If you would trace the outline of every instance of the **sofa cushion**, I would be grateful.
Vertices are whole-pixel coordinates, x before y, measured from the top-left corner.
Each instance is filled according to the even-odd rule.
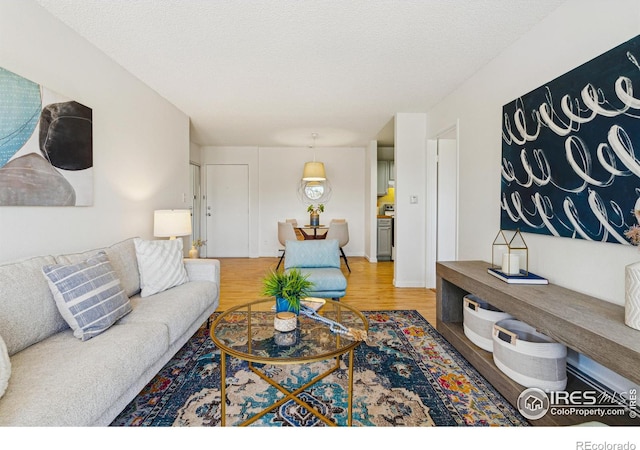
[[[326,268],[331,267],[336,268],[340,268],[340,261],[339,242],[334,239],[324,240],[287,241],[285,249],[285,269],[297,267]]]
[[[11,373],[11,362],[8,353],[6,345],[0,335],[0,399],[4,394],[8,385],[8,384]]]
[[[133,312],[121,320],[121,324],[154,322],[164,324],[168,330],[170,346],[180,338],[186,329],[211,305],[218,300],[218,283],[207,281],[193,281],[144,298],[139,295],[130,298],[133,308]]]
[[[134,242],[134,238],[130,238],[107,247],[77,253],[60,255],[56,256],[56,262],[62,264],[74,264],[83,261],[96,254],[100,251],[104,251],[107,255],[117,276],[121,283],[127,296],[130,297],[140,292],[140,279]]]
[[[107,331],[85,342],[74,338],[71,330],[60,333],[30,347],[12,357],[12,379],[4,397],[0,401],[0,426],[87,426],[96,422],[108,407],[129,394],[130,386],[135,385],[141,376],[168,351],[167,327],[153,323],[121,325],[119,321]]]
[[[0,334],[3,338],[10,356],[37,342],[65,329],[68,329],[68,325],[57,310],[54,299],[47,282],[41,271],[44,265],[56,263],[53,256],[43,256],[0,266]]]
[[[100,253],[82,262],[75,264],[57,264],[44,266],[42,270],[48,281],[58,309],[74,332],[74,336],[84,341],[96,336],[109,328],[118,320],[131,311],[131,305],[117,277],[105,252]]]
[[[183,262],[183,244],[182,239],[166,240],[153,240],[151,241],[135,238],[134,241],[140,276],[141,293],[141,297],[147,297],[175,286],[180,285],[189,281]]]

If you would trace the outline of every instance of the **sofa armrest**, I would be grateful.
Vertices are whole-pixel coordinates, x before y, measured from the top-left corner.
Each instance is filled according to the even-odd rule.
[[[216,282],[219,286],[220,282],[220,261],[215,259],[185,258],[184,263],[187,274],[190,281],[211,281]]]

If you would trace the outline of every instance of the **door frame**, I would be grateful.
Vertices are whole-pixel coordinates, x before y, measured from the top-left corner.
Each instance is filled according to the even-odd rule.
[[[192,221],[192,234],[189,238],[189,248],[194,239],[203,239],[202,234],[203,227],[202,223],[203,213],[202,174],[202,169],[200,164],[190,160],[190,171],[189,206],[191,211]]]

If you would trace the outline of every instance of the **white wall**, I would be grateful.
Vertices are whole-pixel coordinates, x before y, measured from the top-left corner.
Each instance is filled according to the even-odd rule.
[[[152,237],[153,209],[185,207],[182,194],[188,192],[189,168],[189,122],[188,117],[81,38],[31,0],[3,0],[0,4],[0,66],[93,109],[94,206],[85,207],[0,207],[0,261],[4,262],[41,254],[55,254],[104,246],[132,236]]]
[[[633,0],[618,0],[611,2],[570,0],[480,71],[428,113],[427,137],[432,137],[459,117],[460,181],[459,258],[491,260],[491,245],[500,227],[500,206],[501,113],[503,105],[605,52],[638,34],[640,27],[640,3]],[[526,233],[525,238],[529,248],[529,269],[546,277],[552,282],[618,304],[624,303],[624,266],[640,259],[637,248],[615,244],[590,242]]]
[[[378,216],[377,203],[377,141],[371,141],[365,151],[365,203],[364,216],[365,230],[364,255],[370,263],[377,262],[377,214]]]
[[[396,172],[395,191],[395,218],[394,222],[395,244],[394,283],[395,287],[425,287],[425,266],[426,262],[425,245],[426,229],[425,225],[426,197],[425,169],[426,145],[426,115],[421,113],[397,113],[395,119],[395,168]],[[412,197],[416,199],[415,203],[410,202]]]
[[[193,142],[190,142],[189,158],[190,162],[192,162],[196,164],[201,164],[202,156],[202,154],[201,147],[197,144]]]
[[[277,238],[277,221],[295,217],[300,224],[309,223],[309,215],[306,211],[307,205],[299,199],[297,191],[305,161],[313,160],[313,153],[309,148],[245,147],[226,147],[204,146],[202,150],[202,165],[217,163],[249,164],[250,190],[250,257],[277,257],[280,245]],[[365,228],[364,222],[365,196],[365,148],[316,148],[316,160],[324,162],[327,175],[332,187],[332,196],[325,204],[325,212],[321,214],[321,222],[327,224],[333,218],[346,218],[349,223],[350,241],[344,249],[347,255],[364,256]]]
[[[620,0],[605,2],[594,0],[570,0],[482,69],[427,114],[427,137],[432,138],[459,118],[459,212],[459,260],[477,259],[491,261],[491,245],[500,227],[500,205],[501,114],[503,105],[586,62],[637,35],[640,28],[640,3],[635,0]],[[640,259],[637,248],[616,244],[592,242],[532,234],[524,234],[529,248],[529,270],[546,277],[553,283],[618,304],[624,304],[624,266]],[[583,368],[588,371],[590,362],[580,361]]]

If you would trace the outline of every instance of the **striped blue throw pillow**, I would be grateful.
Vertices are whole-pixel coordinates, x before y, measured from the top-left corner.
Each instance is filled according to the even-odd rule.
[[[74,332],[74,336],[85,341],[105,331],[118,320],[132,310],[130,302],[121,285],[113,269],[105,252],[100,252],[94,256],[80,263],[68,265],[64,264],[47,265],[42,268],[54,297],[58,310]]]

